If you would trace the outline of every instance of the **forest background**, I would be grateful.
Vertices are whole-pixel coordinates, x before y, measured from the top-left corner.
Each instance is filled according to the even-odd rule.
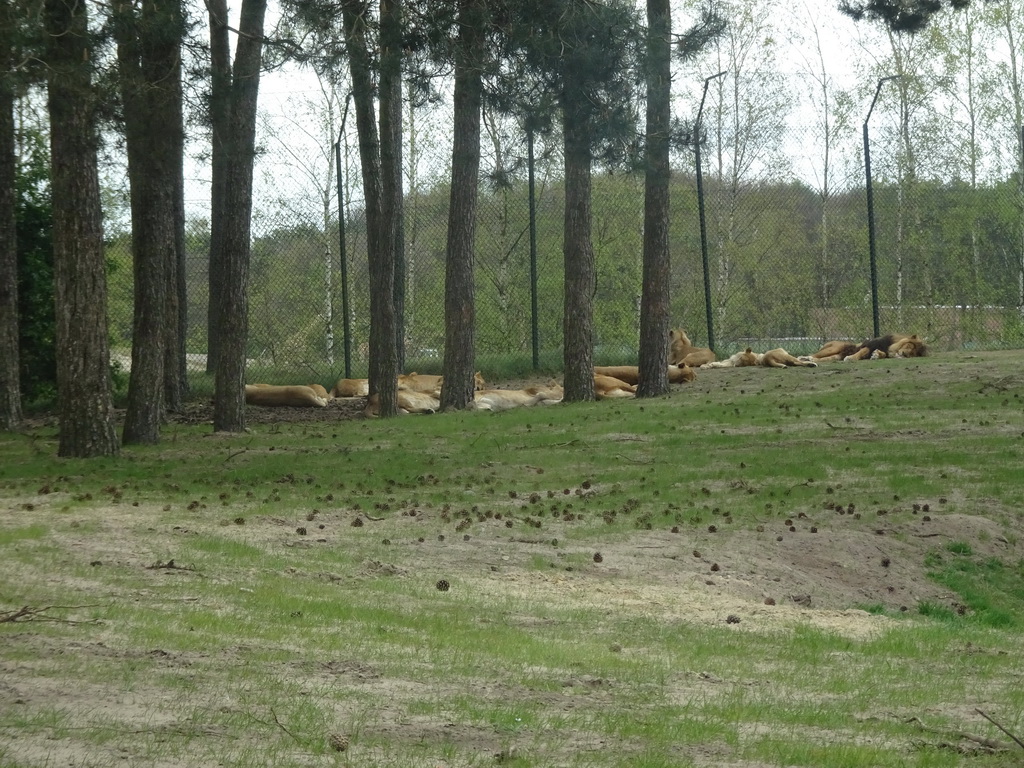
[[[715,4],[728,23],[723,35],[697,57],[673,63],[672,116],[691,128],[702,104],[700,141],[675,146],[671,158],[671,321],[707,343],[714,329],[720,355],[745,345],[784,345],[799,353],[829,338],[859,338],[872,334],[872,298],[880,305],[883,331],[919,331],[939,348],[1018,346],[1024,338],[1024,205],[1021,139],[1024,107],[1017,47],[1024,24],[1024,4],[1000,0],[941,15],[914,36],[850,20],[833,9],[768,2]],[[366,373],[371,310],[367,223],[349,80],[267,54],[262,75],[253,197],[246,377],[325,380]],[[531,230],[527,177],[529,136],[521,121],[486,109],[474,265],[477,356],[529,360],[531,342],[551,367],[563,343],[562,152],[558,134],[535,136],[535,235]],[[439,366],[444,353],[445,242],[451,173],[451,83],[441,75],[426,99],[408,91],[402,103],[405,278],[403,354],[407,367]],[[601,362],[635,361],[642,287],[643,176],[619,164],[597,165],[593,189],[594,241],[597,281],[594,297],[595,360]],[[185,235],[185,350],[190,370],[207,370],[211,233],[209,130],[202,83],[189,81],[184,102],[188,127]],[[119,133],[108,129],[101,147],[109,338],[114,366],[125,372],[131,364],[135,292],[126,153]],[[17,101],[18,161],[26,197],[45,198],[47,118],[39,92],[28,91]],[[878,295],[872,295],[864,165],[868,114],[876,217]],[[183,48],[186,69],[201,70],[204,8],[189,8],[196,45]],[[683,28],[701,13],[701,4],[673,3],[673,28]],[[706,238],[701,237],[694,147],[701,146]],[[36,285],[26,284],[22,300],[31,300]]]
[[[870,274],[862,131],[880,77],[900,76],[880,88],[870,127],[883,332],[918,331],[941,347],[1018,345],[1024,340],[1024,258],[1020,180],[1020,134],[1024,104],[1017,44],[1024,32],[1024,3],[985,3],[939,17],[925,32],[909,36],[854,22],[827,3],[796,5],[762,0],[721,4],[730,25],[722,39],[695,62],[673,64],[673,113],[679,120],[694,120],[707,76],[727,73],[709,84],[703,119],[707,142],[703,151],[711,316],[723,354],[749,343],[806,349],[827,339],[871,336]],[[292,65],[265,75],[260,94],[259,147],[255,176],[249,366],[330,378],[343,372],[341,277],[335,142],[341,141],[354,374],[364,376],[370,315],[363,202],[354,120],[347,106],[348,82],[330,82]],[[477,349],[482,356],[529,355],[531,340],[530,252],[526,133],[521,123],[485,111],[476,257]],[[444,354],[443,285],[452,136],[450,99],[424,104],[407,97],[404,107],[405,156],[406,356],[422,367]],[[594,183],[594,241],[598,274],[595,314],[597,357],[635,362],[641,289],[643,175],[606,167]],[[709,340],[693,152],[674,150],[671,196],[672,321],[703,344]],[[538,331],[542,350],[558,354],[562,344],[562,163],[560,141],[536,138]],[[205,352],[209,220],[208,169],[201,163],[203,142],[195,142],[188,195],[189,352]],[[110,178],[123,204],[111,208],[111,331],[126,358],[131,335],[130,233],[124,176]],[[673,2],[677,30],[698,14],[699,4]]]

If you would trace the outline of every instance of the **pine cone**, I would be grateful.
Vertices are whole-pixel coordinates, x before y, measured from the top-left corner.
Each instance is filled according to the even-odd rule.
[[[334,751],[343,752],[349,748],[349,740],[347,736],[336,733],[331,733],[328,740],[329,744]]]

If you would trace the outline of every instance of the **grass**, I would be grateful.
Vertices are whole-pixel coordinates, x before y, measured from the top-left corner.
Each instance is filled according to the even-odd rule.
[[[119,459],[59,460],[52,426],[0,436],[0,618],[26,606],[35,612],[0,624],[4,695],[0,710],[0,767],[21,768],[56,765],[393,766],[1001,766],[1019,763],[1022,752],[974,710],[979,708],[1019,735],[1023,732],[1024,560],[1020,547],[1021,353],[983,353],[967,365],[940,357],[793,371],[710,370],[664,399],[380,421],[313,421],[254,425],[245,436],[212,436],[207,426],[169,424],[162,445],[126,448]],[[804,610],[788,601],[795,573],[814,559],[827,564],[808,578],[815,602]],[[1006,743],[994,753],[963,733]],[[861,578],[857,589],[814,588]],[[348,737],[344,753],[330,746],[331,734]]]

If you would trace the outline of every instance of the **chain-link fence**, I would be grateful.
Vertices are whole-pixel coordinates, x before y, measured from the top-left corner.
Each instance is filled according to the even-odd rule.
[[[876,288],[873,292],[862,144],[856,127],[837,138],[827,151],[816,128],[787,128],[773,139],[774,153],[744,166],[735,139],[705,134],[702,173],[707,236],[702,240],[693,149],[676,149],[671,187],[672,327],[684,327],[696,343],[707,343],[711,334],[720,357],[746,346],[808,352],[830,339],[862,339],[873,335],[873,309],[878,312],[882,332],[919,332],[937,349],[1019,346],[1024,344],[1024,212],[1018,173],[980,183],[919,178],[902,166],[892,142],[872,151]],[[296,148],[264,152],[258,159],[250,291],[250,377],[329,381],[341,375],[365,375],[370,330],[366,237],[354,137],[341,135],[341,184],[329,142],[302,157]],[[563,191],[557,142],[538,141],[532,206],[524,137],[492,134],[487,159],[491,173],[481,181],[475,270],[477,358],[483,368],[496,359],[531,358],[536,337],[543,367],[556,368],[561,360],[563,288]],[[450,151],[444,139],[411,130],[406,149],[404,320],[407,369],[439,369],[444,350],[444,273]],[[593,183],[593,240],[597,268],[595,361],[636,362],[641,295],[643,176],[596,167]],[[188,221],[188,354],[192,370],[205,370],[209,226],[200,213]],[[129,239],[126,235],[111,242],[111,324],[115,353],[131,348],[131,279]],[[339,234],[339,189],[344,199],[344,238]]]

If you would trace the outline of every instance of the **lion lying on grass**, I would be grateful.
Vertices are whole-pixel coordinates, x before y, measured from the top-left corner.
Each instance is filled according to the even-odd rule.
[[[470,410],[474,410],[498,412],[520,407],[529,407],[542,404],[551,404],[561,402],[564,393],[562,387],[556,384],[550,384],[545,387],[534,387],[518,390],[495,389],[476,391],[473,403],[469,405]]]
[[[669,351],[669,364],[680,366],[686,365],[692,368],[696,368],[716,360],[716,354],[709,348],[702,348],[694,347],[683,329],[672,329],[669,333],[670,346]]]
[[[626,397],[635,397],[636,389],[636,385],[628,383],[617,378],[596,373],[594,375],[595,395],[598,400]]]
[[[344,378],[338,380],[330,393],[330,398],[366,397],[369,393],[368,379],[364,378],[360,379],[350,379]]]
[[[829,341],[818,351],[806,358],[820,362],[843,361],[852,361],[868,359],[879,359],[895,357],[925,357],[928,352],[926,342],[916,334],[892,334],[864,341],[859,344],[845,341]]]
[[[705,368],[748,367],[757,366],[774,368],[797,367],[816,367],[817,363],[811,360],[797,358],[783,348],[777,348],[764,353],[754,353],[749,346],[745,351],[737,353],[725,360],[712,362],[700,367]]]
[[[266,406],[317,407],[326,407],[327,403],[326,390],[323,397],[311,386],[301,385],[279,385],[257,384],[245,386],[245,402],[250,405]]]
[[[443,382],[443,376],[439,375],[421,374],[414,372],[407,374],[399,374],[398,379],[398,389],[431,394],[439,397]],[[474,390],[482,390],[486,383],[478,370],[474,375]]]
[[[401,414],[417,413],[430,414],[436,413],[440,408],[440,401],[435,397],[429,394],[407,390],[398,390],[397,395],[398,408]],[[368,396],[363,413],[366,418],[375,418],[379,416],[380,406],[380,396],[378,392]]]
[[[594,371],[598,374],[612,377],[629,384],[639,384],[639,366],[595,366]],[[689,365],[668,365],[668,379],[670,383],[684,383],[692,381],[696,378],[695,372]]]

